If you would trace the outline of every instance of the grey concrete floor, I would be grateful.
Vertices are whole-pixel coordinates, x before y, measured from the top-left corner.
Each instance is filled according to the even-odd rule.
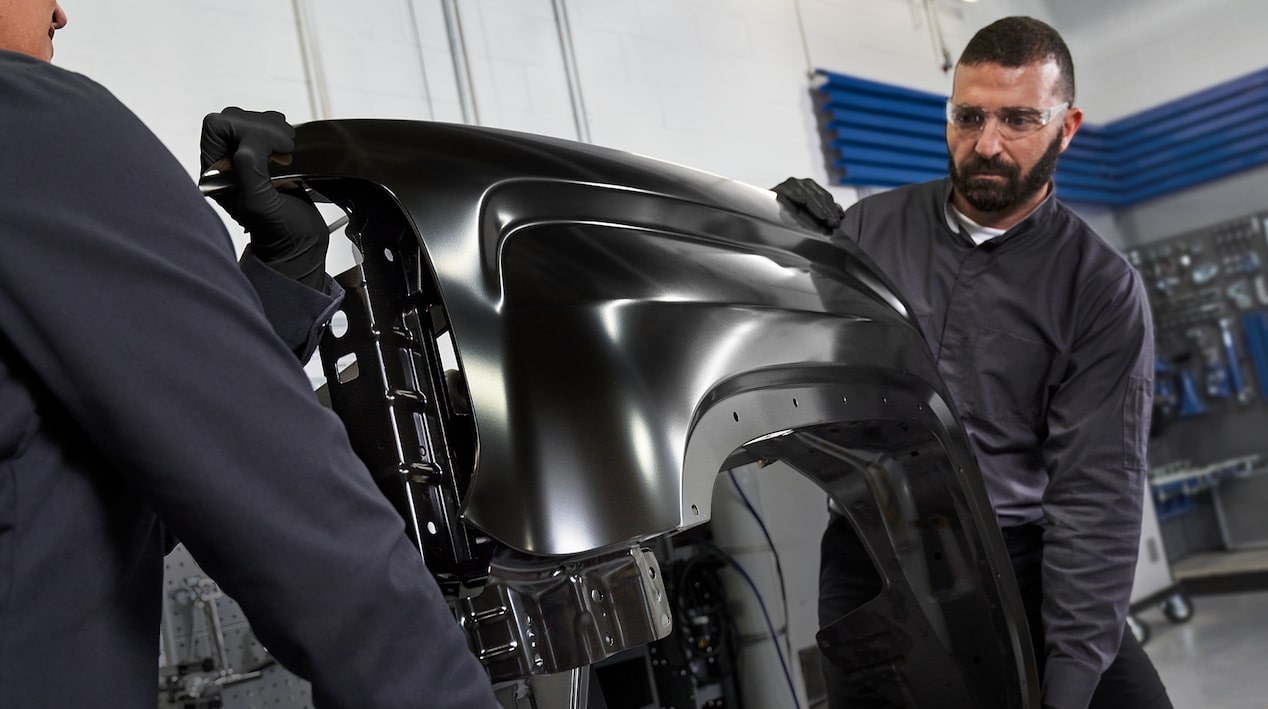
[[[1176,709],[1268,709],[1268,590],[1251,593],[1197,596],[1191,599],[1194,611],[1190,621],[1179,624],[1170,623],[1159,609],[1146,609],[1137,615],[1151,629],[1151,636],[1144,647],[1156,666]]]

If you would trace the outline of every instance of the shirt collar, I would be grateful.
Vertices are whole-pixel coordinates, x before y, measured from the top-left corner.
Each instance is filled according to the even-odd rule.
[[[1003,234],[990,240],[986,243],[997,244],[1021,234],[1031,233],[1036,225],[1049,218],[1056,207],[1055,194],[1056,190],[1055,181],[1050,180],[1048,184],[1048,193],[1043,201],[1028,214],[1010,228]],[[968,235],[962,232],[951,211],[950,207],[953,188],[950,178],[944,178],[943,193],[943,215],[950,231],[960,236],[968,242],[972,242]]]

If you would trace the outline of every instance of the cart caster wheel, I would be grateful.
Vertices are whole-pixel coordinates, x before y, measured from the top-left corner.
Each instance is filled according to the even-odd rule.
[[[1186,595],[1177,593],[1167,598],[1162,605],[1162,609],[1165,617],[1173,623],[1183,623],[1188,621],[1192,618],[1194,610],[1192,603]]]
[[[1151,636],[1151,630],[1148,624],[1138,618],[1134,615],[1127,615],[1127,624],[1132,634],[1140,646],[1146,644]]]

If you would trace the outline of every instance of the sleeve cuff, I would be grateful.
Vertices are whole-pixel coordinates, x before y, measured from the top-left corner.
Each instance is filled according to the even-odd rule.
[[[1046,662],[1042,687],[1042,705],[1054,709],[1087,709],[1100,680],[1100,673],[1069,658],[1061,657],[1053,657]]]
[[[254,255],[248,244],[240,259],[240,268],[259,296],[266,317],[276,332],[302,363],[307,361],[315,351],[325,326],[343,302],[344,290],[328,275],[324,275],[324,289],[316,290],[275,271]]]

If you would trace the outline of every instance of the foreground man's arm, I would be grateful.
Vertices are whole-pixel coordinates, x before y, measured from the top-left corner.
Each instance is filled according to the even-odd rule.
[[[9,200],[2,209],[8,234],[0,261],[0,317],[11,344],[118,478],[101,484],[127,487],[154,509],[222,587],[241,604],[261,641],[289,668],[312,681],[315,701],[320,707],[496,707],[489,682],[395,513],[351,450],[340,421],[318,404],[294,357],[264,317],[260,301],[235,262],[228,234],[178,164],[140,123],[102,88],[80,77],[32,60],[19,70],[33,73],[25,95],[8,97],[6,125],[22,130],[5,161],[35,167],[23,177],[28,195],[59,195],[57,208],[37,200]]]

